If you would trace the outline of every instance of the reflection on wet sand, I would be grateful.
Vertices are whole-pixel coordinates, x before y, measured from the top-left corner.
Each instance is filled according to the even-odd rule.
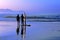
[[[25,40],[26,36],[25,32],[23,35],[21,35],[22,40]]]

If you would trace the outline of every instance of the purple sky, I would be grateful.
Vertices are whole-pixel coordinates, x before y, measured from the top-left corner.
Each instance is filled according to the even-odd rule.
[[[56,13],[60,13],[60,0],[0,0],[0,9],[6,9],[19,10],[23,10],[27,12],[28,14],[28,12],[31,13],[29,12],[34,13],[39,13],[43,12],[43,13],[47,12],[51,13],[52,12]]]

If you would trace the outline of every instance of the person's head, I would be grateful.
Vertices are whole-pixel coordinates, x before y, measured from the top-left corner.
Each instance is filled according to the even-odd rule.
[[[19,16],[19,14],[16,15]]]

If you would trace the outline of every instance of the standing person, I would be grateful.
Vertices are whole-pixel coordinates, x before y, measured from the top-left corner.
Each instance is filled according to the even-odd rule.
[[[19,13],[16,18],[17,22],[17,29],[16,30],[18,36],[19,34],[20,24],[20,20]]]
[[[26,18],[25,14],[22,14],[21,17],[21,25],[22,23],[21,28],[21,36],[24,40],[26,33]]]
[[[21,35],[23,35],[23,13],[21,16],[21,25],[22,23],[21,28]]]

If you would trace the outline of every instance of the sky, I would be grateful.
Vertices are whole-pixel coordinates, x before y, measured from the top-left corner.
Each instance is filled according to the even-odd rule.
[[[27,12],[28,13],[29,12],[34,13],[38,13],[45,12],[43,13],[48,12],[52,12],[59,13],[60,11],[60,0],[0,0],[0,9],[6,9],[19,10],[23,10]]]

